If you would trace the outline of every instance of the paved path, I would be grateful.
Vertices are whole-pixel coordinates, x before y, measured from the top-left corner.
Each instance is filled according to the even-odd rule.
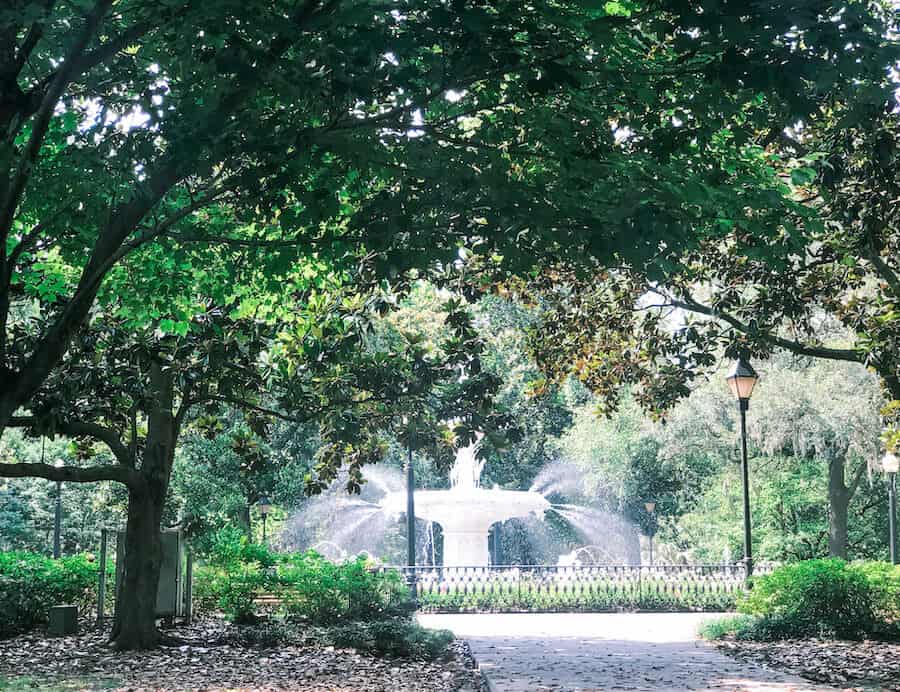
[[[469,641],[476,659],[497,692],[564,692],[605,690],[734,690],[760,692],[830,690],[834,688],[818,686],[798,678],[731,659],[696,638],[697,624],[710,615],[688,614],[480,614],[476,615],[419,615],[425,626],[450,629],[459,637]]]

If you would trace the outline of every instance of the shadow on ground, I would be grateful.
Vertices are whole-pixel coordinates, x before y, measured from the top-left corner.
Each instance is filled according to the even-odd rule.
[[[697,626],[706,616],[694,614],[500,614],[494,615],[437,615],[420,617],[424,625],[452,629],[457,636],[467,639],[480,666],[498,692],[525,692],[591,690],[735,690],[785,692],[835,689],[816,685],[796,677],[729,658],[696,638]]]

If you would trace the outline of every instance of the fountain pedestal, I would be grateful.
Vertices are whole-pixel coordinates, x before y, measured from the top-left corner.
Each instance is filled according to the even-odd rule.
[[[418,518],[437,523],[441,526],[443,537],[443,566],[486,566],[490,563],[488,537],[491,524],[517,517],[525,517],[533,514],[541,517],[551,504],[539,493],[533,492],[492,489],[455,487],[448,490],[424,490],[415,492],[415,512]],[[405,505],[405,494],[394,493],[386,497],[383,506],[397,514],[403,513]]]
[[[489,564],[488,528],[483,531],[443,531],[443,566],[481,566]]]

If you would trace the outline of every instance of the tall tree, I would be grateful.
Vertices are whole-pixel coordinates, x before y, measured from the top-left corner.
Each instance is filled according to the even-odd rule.
[[[73,3],[15,0],[0,11],[0,375],[0,431],[51,375],[96,301],[136,286],[151,292],[131,300],[128,317],[137,324],[160,320],[184,330],[197,306],[192,292],[163,291],[168,273],[187,275],[222,296],[248,280],[237,268],[252,264],[261,283],[272,289],[286,264],[315,250],[332,255],[376,253],[376,274],[392,276],[439,259],[448,267],[461,244],[509,270],[528,268],[539,255],[653,258],[660,246],[696,242],[698,211],[772,209],[770,194],[745,172],[705,164],[706,150],[736,150],[759,128],[775,134],[814,108],[819,96],[868,79],[884,65],[886,12],[879,5],[803,0],[749,8],[737,0],[718,3],[716,13],[682,2],[537,3],[524,10],[519,2],[400,3],[294,0],[204,3],[99,0]],[[45,320],[23,341],[15,316],[34,301]],[[199,245],[229,251],[200,259],[191,250]],[[716,132],[732,132],[736,146]]]
[[[390,302],[378,295],[368,298],[338,290],[328,294],[312,288],[289,325],[228,316],[220,307],[195,318],[184,335],[130,330],[123,321],[98,315],[69,352],[57,374],[37,393],[28,416],[14,416],[10,423],[40,435],[91,438],[108,446],[115,462],[57,467],[47,463],[0,463],[0,475],[7,477],[37,477],[77,483],[112,481],[127,487],[128,505],[122,582],[117,597],[112,642],[118,648],[148,648],[160,642],[154,616],[161,560],[160,530],[179,438],[196,407],[226,405],[260,416],[318,425],[322,444],[306,486],[314,492],[333,480],[342,466],[347,467],[347,488],[358,492],[364,464],[377,461],[384,452],[379,435],[384,428],[398,427],[403,415],[411,416],[419,445],[442,442],[444,420],[455,418],[463,435],[485,426],[492,416],[485,400],[493,393],[493,379],[479,374],[479,342],[460,303],[452,303],[447,313],[448,337],[439,354],[424,350],[413,336],[389,351],[368,347],[373,326]],[[423,402],[436,397],[440,405],[426,409]],[[255,464],[263,463],[257,455],[243,454]]]

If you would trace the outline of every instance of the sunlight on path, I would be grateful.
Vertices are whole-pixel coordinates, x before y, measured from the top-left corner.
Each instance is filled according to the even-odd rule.
[[[420,615],[419,619],[425,626],[451,629],[457,636],[469,640],[476,658],[497,692],[562,692],[594,690],[732,690],[766,692],[829,690],[833,688],[814,685],[799,678],[737,661],[725,656],[696,638],[697,625],[702,621],[717,616],[706,614],[479,614],[475,615]]]

